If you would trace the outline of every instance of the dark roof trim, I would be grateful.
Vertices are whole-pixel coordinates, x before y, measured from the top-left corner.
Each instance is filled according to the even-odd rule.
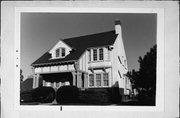
[[[76,62],[78,60],[67,60],[69,61],[65,61],[55,62],[45,63],[35,64],[31,64],[31,66],[36,67],[34,66],[39,66],[48,65],[59,64],[71,62]]]
[[[85,50],[89,49],[98,48],[99,48],[111,46],[115,45],[113,44],[109,45],[100,46],[90,47]]]

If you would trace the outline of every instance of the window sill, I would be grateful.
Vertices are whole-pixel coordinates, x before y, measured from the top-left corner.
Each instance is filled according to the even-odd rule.
[[[110,62],[110,60],[98,60],[96,61],[90,61],[87,63],[92,63],[105,62]]]

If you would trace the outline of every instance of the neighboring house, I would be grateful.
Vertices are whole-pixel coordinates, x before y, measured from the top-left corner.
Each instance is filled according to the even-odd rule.
[[[31,65],[34,69],[34,73],[33,88],[37,88],[39,86],[51,86],[56,89],[64,85],[73,85],[83,89],[94,88],[120,87],[122,93],[126,95],[130,94],[131,86],[130,80],[126,76],[127,71],[128,73],[127,61],[124,47],[123,43],[121,27],[121,23],[118,19],[115,23],[115,31],[111,31],[100,33],[83,36],[71,38],[60,40],[48,51],[44,54]],[[39,83],[39,77],[44,81],[41,83]]]

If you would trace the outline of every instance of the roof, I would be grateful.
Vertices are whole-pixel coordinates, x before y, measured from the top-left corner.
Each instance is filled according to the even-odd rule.
[[[84,36],[76,37],[65,39],[63,41],[70,46],[73,47],[74,51],[70,52],[71,53],[64,58],[56,59],[49,59],[51,58],[51,54],[48,51],[44,54],[38,59],[34,62],[33,61],[32,66],[48,64],[57,63],[61,63],[69,61],[74,61],[78,60],[85,51],[86,49],[94,47],[100,47],[104,46],[113,45],[116,39],[117,35],[116,33],[115,35],[115,31],[107,31],[109,32],[105,32],[94,34]]]

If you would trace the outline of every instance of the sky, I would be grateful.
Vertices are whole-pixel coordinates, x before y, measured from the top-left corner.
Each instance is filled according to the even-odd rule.
[[[32,70],[30,65],[41,56],[56,44],[59,39],[63,39],[97,33],[114,30],[114,22],[117,18],[121,21],[122,25],[122,33],[123,39],[127,60],[129,71],[133,69],[138,70],[139,66],[138,60],[139,56],[143,56],[149,51],[151,47],[156,44],[156,33],[157,19],[156,14],[150,14],[116,13],[22,13],[21,18],[21,68],[23,71],[24,79],[26,79],[28,75],[32,75]]]

